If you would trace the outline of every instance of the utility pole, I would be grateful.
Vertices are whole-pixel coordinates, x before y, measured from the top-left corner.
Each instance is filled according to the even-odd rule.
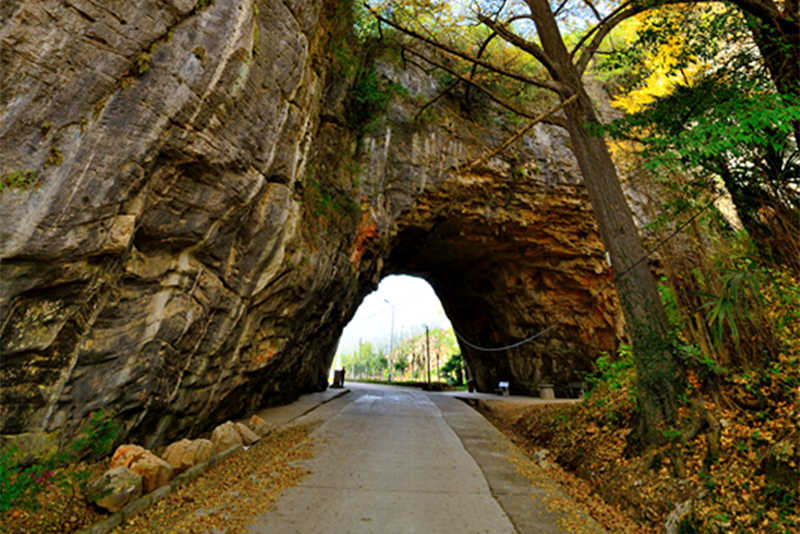
[[[430,371],[430,361],[429,338],[429,330],[427,325],[425,326],[426,332],[426,348],[427,370],[427,382],[429,386],[431,382]]]
[[[391,318],[390,343],[390,350],[388,358],[388,382],[392,382],[392,363],[393,341],[394,322],[395,314],[395,305],[391,303],[388,299],[384,299],[385,302],[391,306],[392,313]]]

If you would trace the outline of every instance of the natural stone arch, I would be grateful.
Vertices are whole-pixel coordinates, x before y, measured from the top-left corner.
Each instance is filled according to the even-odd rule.
[[[386,272],[418,275],[432,284],[456,330],[471,342],[490,347],[504,346],[550,328],[540,337],[520,347],[500,352],[481,351],[459,344],[481,390],[492,391],[500,380],[509,380],[517,393],[536,393],[540,380],[563,385],[580,379],[579,372],[591,370],[593,360],[603,351],[614,351],[619,321],[614,293],[592,217],[580,186],[571,183],[548,185],[533,174],[533,161],[519,172],[531,172],[531,177],[512,184],[488,170],[454,179],[431,199],[420,197],[414,209],[400,219],[397,232],[387,256]],[[508,198],[504,206],[485,200]]]
[[[324,387],[339,334],[364,296],[388,273],[421,275],[433,285],[456,328],[473,341],[488,345],[505,344],[557,323],[547,335],[506,355],[488,357],[463,348],[483,390],[506,376],[521,391],[534,391],[539,379],[569,380],[573,370],[587,368],[599,350],[612,350],[620,326],[612,288],[577,169],[564,138],[555,127],[539,125],[506,152],[473,169],[463,169],[516,129],[496,109],[475,99],[473,114],[464,112],[457,95],[439,100],[434,120],[413,121],[419,100],[436,95],[436,81],[421,71],[384,60],[377,71],[407,88],[409,95],[393,101],[377,128],[357,140],[347,125],[344,106],[350,81],[333,70],[329,42],[337,31],[336,2],[289,6],[279,0],[227,0],[177,14],[165,3],[171,26],[151,28],[149,14],[131,10],[127,28],[148,28],[112,57],[83,38],[88,22],[65,7],[61,18],[28,16],[39,4],[16,3],[0,24],[19,35],[51,34],[62,48],[31,48],[35,62],[10,54],[0,115],[19,119],[0,134],[0,168],[42,168],[38,187],[0,193],[0,436],[48,433],[66,441],[92,409],[107,409],[123,423],[125,436],[148,445],[201,432],[226,419]],[[138,57],[163,32],[146,72],[119,84]],[[99,12],[95,30],[117,32],[118,18]],[[59,68],[65,54],[82,60],[68,73]],[[53,149],[64,159],[59,166],[43,166]],[[203,62],[192,51],[200,45],[207,50]]]

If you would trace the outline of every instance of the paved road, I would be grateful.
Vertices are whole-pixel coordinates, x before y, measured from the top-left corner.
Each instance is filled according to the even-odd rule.
[[[302,483],[286,491],[277,504],[277,508],[261,515],[249,530],[255,533],[494,533],[531,532],[552,534],[568,532],[557,525],[558,514],[548,512],[540,491],[515,472],[514,466],[500,449],[508,445],[494,428],[470,408],[454,398],[403,388],[350,384],[351,394],[327,403],[299,421],[319,424],[315,431],[315,456],[302,464],[312,472]]]

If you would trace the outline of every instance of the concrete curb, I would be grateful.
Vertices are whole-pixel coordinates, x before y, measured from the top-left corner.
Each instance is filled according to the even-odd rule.
[[[475,461],[485,477],[493,496],[513,523],[516,532],[523,534],[567,534],[573,531],[561,521],[581,526],[580,533],[606,534],[606,530],[591,517],[583,507],[565,493],[559,484],[555,481],[480,412],[476,408],[488,399],[470,398],[455,398],[463,403],[462,408],[446,405],[441,397],[429,396],[439,408],[446,422],[458,437],[465,449]],[[537,477],[533,478],[518,470],[519,462],[532,463]]]
[[[107,534],[125,521],[161,500],[175,490],[197,478],[209,469],[244,449],[241,445],[236,445],[216,455],[207,461],[196,465],[173,478],[166,484],[130,503],[107,518],[77,532],[77,534]],[[270,429],[270,432],[287,426],[297,419],[313,411],[319,407],[350,392],[350,390],[345,388],[330,398],[322,401],[289,420]]]

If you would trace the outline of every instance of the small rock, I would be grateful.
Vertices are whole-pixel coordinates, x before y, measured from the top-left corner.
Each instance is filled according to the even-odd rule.
[[[262,437],[266,436],[270,431],[270,427],[260,416],[254,415],[247,421],[246,425],[255,433]]]
[[[130,502],[140,497],[143,493],[143,477],[124,466],[119,466],[107,471],[89,484],[88,490],[89,498],[99,506],[113,513],[118,511]]]
[[[692,511],[693,505],[692,500],[688,500],[681,503],[677,504],[667,517],[664,528],[665,530],[665,534],[678,534],[680,524]]]
[[[193,440],[183,439],[168,446],[164,452],[163,459],[169,463],[175,470],[178,474],[200,463],[207,461],[213,453],[214,445],[210,440],[202,439]]]
[[[228,421],[216,427],[212,432],[211,440],[214,446],[214,455],[222,452],[235,445],[243,445],[243,440],[234,423],[230,421]]]
[[[244,444],[249,446],[259,440],[260,436],[254,432],[249,428],[245,425],[241,423],[235,423],[236,432],[237,431],[241,437]]]
[[[532,460],[538,464],[542,467],[548,467],[549,463],[546,459],[550,452],[546,449],[539,449],[532,454]]]
[[[167,483],[174,476],[174,471],[171,465],[143,447],[128,444],[120,446],[115,452],[112,458],[110,466],[112,469],[121,465],[127,467],[132,471],[142,476],[144,492],[148,493]]]

